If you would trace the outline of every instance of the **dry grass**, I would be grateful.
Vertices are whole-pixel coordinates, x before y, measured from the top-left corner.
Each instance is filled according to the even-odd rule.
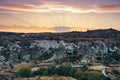
[[[41,77],[28,78],[18,78],[14,80],[77,80],[71,77],[56,76],[50,76],[52,77],[46,76],[43,76]]]
[[[102,66],[89,66],[87,67],[91,70],[99,70],[100,71],[104,69],[106,67],[104,66],[100,65]]]
[[[14,65],[14,67],[13,71],[15,71],[15,72],[21,69],[22,68],[27,68],[31,67],[31,64],[29,63],[20,63],[22,64],[18,64]]]

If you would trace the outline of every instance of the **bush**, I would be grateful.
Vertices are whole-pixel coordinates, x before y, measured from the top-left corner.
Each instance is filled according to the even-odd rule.
[[[31,69],[27,68],[21,68],[17,73],[18,76],[23,77],[29,77],[33,74],[32,73]]]
[[[108,80],[104,75],[103,76],[101,72],[93,71],[87,71],[83,72],[78,70],[75,68],[73,68],[69,66],[65,66],[55,67],[53,66],[48,68],[47,69],[43,68],[35,72],[34,71],[34,75],[47,76],[57,75],[60,76],[68,76],[76,78],[78,80]]]

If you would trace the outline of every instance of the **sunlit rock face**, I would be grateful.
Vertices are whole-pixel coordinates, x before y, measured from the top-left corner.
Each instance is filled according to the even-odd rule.
[[[47,49],[52,48],[57,49],[61,43],[63,46],[65,44],[64,41],[56,42],[58,41],[52,40],[53,41],[49,40],[37,40],[32,43],[31,44],[30,48],[31,48],[35,46],[40,47]]]
[[[55,40],[34,40],[32,41],[28,41],[26,42],[22,41],[8,42],[4,42],[4,44],[0,46],[0,57],[5,58],[4,60],[13,62],[15,61],[20,62],[18,61],[23,61],[27,60],[28,61],[34,59],[38,59],[48,61],[60,60],[67,57],[68,55],[72,55],[77,56],[82,55],[80,56],[88,55],[87,59],[93,60],[99,58],[100,58],[100,60],[111,57],[116,57],[114,58],[118,59],[120,55],[120,42],[118,41],[100,41],[102,40],[96,41],[79,41],[74,43],[74,42],[57,41]],[[80,58],[79,60],[81,60]],[[45,57],[47,58],[44,58]]]

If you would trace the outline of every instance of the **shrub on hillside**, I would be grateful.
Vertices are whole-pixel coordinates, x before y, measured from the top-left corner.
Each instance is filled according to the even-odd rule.
[[[33,74],[32,73],[31,69],[27,68],[21,68],[17,73],[18,76],[23,77],[29,77]]]

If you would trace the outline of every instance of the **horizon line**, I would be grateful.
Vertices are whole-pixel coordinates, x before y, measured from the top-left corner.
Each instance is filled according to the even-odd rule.
[[[58,33],[65,33],[78,32],[85,32],[98,30],[108,30],[112,29],[115,30],[120,31],[119,29],[109,28],[105,29],[89,29],[85,31],[69,31],[57,32],[48,32],[50,31],[46,32],[48,31],[44,32],[19,32],[15,31],[17,32],[13,31],[0,31],[0,33],[14,33],[23,34],[21,33],[26,34],[33,34],[37,33],[35,34],[40,33],[53,33],[51,34]]]

